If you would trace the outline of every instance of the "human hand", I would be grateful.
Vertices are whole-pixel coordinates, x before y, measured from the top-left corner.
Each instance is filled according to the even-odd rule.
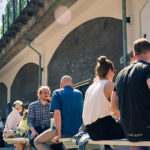
[[[116,113],[115,111],[115,113],[111,112],[111,116],[115,119],[119,119],[120,117],[120,112]]]
[[[27,112],[29,110],[26,109],[25,108],[23,112]]]
[[[36,132],[37,131],[33,129],[31,134],[30,139],[36,138],[35,137],[39,134]]]
[[[3,137],[6,138],[7,136],[7,131],[4,131],[3,133]]]
[[[58,144],[59,140],[61,137],[62,136],[57,136],[59,135],[55,136],[52,140],[53,143]]]
[[[118,117],[116,118],[120,118],[120,112],[114,114]]]
[[[14,130],[8,130],[7,133],[9,137],[13,137],[14,136],[13,131]]]
[[[46,98],[48,102],[51,102],[51,97],[48,97]]]

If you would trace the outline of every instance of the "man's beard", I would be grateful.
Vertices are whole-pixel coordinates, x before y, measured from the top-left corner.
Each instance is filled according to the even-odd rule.
[[[42,98],[43,101],[49,101],[45,98]]]

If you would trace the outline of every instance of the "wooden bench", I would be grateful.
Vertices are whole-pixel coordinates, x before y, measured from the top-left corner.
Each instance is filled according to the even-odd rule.
[[[120,139],[110,140],[106,140],[94,141],[90,139],[89,139],[87,144],[86,145],[86,149],[87,147],[90,148],[88,147],[94,148],[98,148],[103,149],[104,147],[104,145],[117,146],[121,147],[126,146],[150,146],[150,141],[133,142],[131,142],[126,139]],[[76,143],[76,139],[72,138],[63,138],[59,141],[63,142],[66,147],[69,146],[69,148],[75,148],[77,147]]]
[[[23,143],[25,143],[29,144],[29,139],[27,138],[17,137],[15,138],[3,138],[3,140],[9,144]]]
[[[69,149],[70,148],[77,148],[80,146],[76,145],[76,140],[73,138],[61,138],[59,141],[63,143],[65,146],[65,147]],[[104,145],[97,144],[99,145],[89,144],[90,143],[86,144],[85,149],[103,149],[104,147]]]
[[[94,141],[90,139],[89,138],[87,145],[86,143],[86,148],[95,148],[93,149],[98,148],[103,149],[104,145],[119,146],[150,146],[150,141],[133,142],[130,142],[126,139],[122,139],[108,140]],[[76,139],[72,138],[62,138],[61,137],[60,142],[64,142],[62,143],[64,144],[66,148],[78,148],[78,145],[76,145]],[[8,143],[9,144],[24,143],[30,144],[29,143],[29,139],[27,138],[22,138],[18,137],[20,138],[4,138],[4,141]]]
[[[108,140],[94,141],[90,139],[88,140],[88,144],[98,145],[96,144],[102,145],[106,145],[121,146],[150,146],[150,141],[146,141],[136,142],[131,142],[126,139],[122,139]]]

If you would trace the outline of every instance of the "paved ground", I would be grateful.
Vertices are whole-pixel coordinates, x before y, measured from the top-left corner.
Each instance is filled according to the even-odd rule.
[[[15,148],[13,147],[4,147],[0,148],[0,150],[15,150]],[[34,148],[32,148],[32,150],[37,150]],[[27,149],[28,148],[24,149],[27,150]]]
[[[2,147],[4,148],[0,148],[0,150],[15,150],[15,148],[11,147]]]

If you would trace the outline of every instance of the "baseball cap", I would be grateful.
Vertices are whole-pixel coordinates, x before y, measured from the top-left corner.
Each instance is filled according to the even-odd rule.
[[[16,109],[20,106],[24,105],[23,104],[23,102],[19,100],[17,100],[13,103],[13,107]]]

